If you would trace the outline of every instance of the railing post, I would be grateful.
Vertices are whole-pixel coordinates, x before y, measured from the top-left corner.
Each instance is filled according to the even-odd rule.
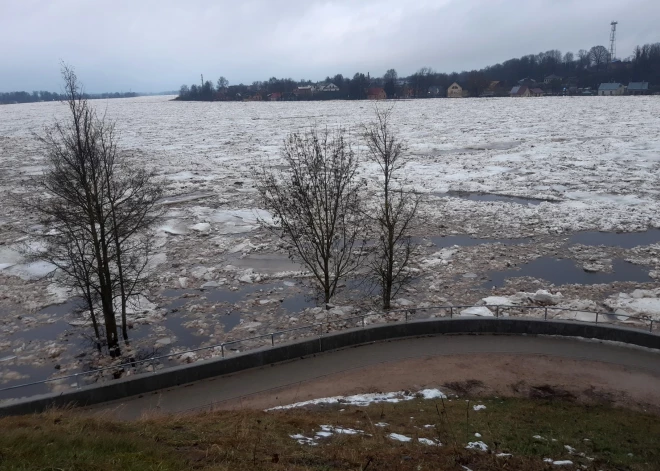
[[[496,306],[495,315],[496,318],[500,317],[499,316],[499,306],[500,305]]]
[[[406,309],[405,314],[405,321],[407,324],[408,320],[408,312]]]
[[[546,306],[544,309],[545,313],[544,311],[544,320],[547,320],[548,310]]]
[[[221,346],[221,357],[224,358],[225,356],[224,347],[224,343],[222,343]]]
[[[450,318],[453,318],[453,307],[454,306],[450,307]]]
[[[80,382],[79,373],[76,373],[76,381],[77,389],[80,389],[81,387]]]
[[[363,315],[361,319],[362,319],[362,326],[364,330],[365,327],[365,316]]]
[[[599,312],[596,312],[596,318],[595,323],[598,324],[599,316]]]
[[[274,347],[274,333],[269,334],[271,335],[271,346]]]
[[[653,330],[653,319],[651,319],[650,322],[650,328],[649,332],[651,332],[652,334]]]

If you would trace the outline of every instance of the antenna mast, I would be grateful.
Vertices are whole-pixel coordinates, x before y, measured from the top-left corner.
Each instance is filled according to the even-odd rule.
[[[618,22],[616,21],[612,21],[611,24],[610,45],[610,62],[614,60],[616,55],[616,29]]]

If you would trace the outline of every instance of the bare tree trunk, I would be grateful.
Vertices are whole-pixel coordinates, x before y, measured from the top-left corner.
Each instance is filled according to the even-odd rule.
[[[408,269],[414,247],[411,242],[411,232],[416,221],[417,213],[420,197],[413,192],[404,190],[402,181],[397,180],[397,176],[404,166],[405,145],[390,128],[391,109],[383,111],[376,109],[376,122],[364,128],[369,159],[378,165],[383,179],[378,185],[379,195],[375,211],[367,215],[374,223],[377,239],[377,246],[369,263],[372,275],[381,290],[382,305],[384,310],[391,310],[391,301],[401,288],[412,279]]]
[[[86,299],[97,341],[101,334],[97,318],[99,310],[103,318],[108,351],[113,356],[120,355],[115,304],[115,299],[121,299],[122,336],[127,341],[127,301],[146,280],[146,270],[152,234],[149,230],[158,218],[159,211],[154,210],[162,191],[162,186],[154,181],[153,174],[143,169],[132,167],[122,160],[116,150],[114,126],[97,117],[84,98],[76,77],[71,69],[63,66],[63,75],[70,117],[69,123],[56,123],[40,140],[45,147],[48,169],[41,178],[35,179],[36,192],[19,204],[41,216],[44,224],[53,226],[51,235],[42,237],[45,248],[32,256],[52,263],[66,275],[66,280]]]
[[[324,303],[328,304],[336,293],[339,282],[354,273],[363,260],[364,233],[365,225],[361,210],[361,184],[357,176],[358,159],[345,137],[345,132],[340,129],[333,135],[327,130],[321,133],[314,129],[302,135],[293,133],[285,142],[283,156],[287,166],[286,171],[263,167],[257,176],[259,193],[265,209],[272,212],[275,224],[261,223],[288,243],[290,257],[299,261],[311,272],[322,294]]]

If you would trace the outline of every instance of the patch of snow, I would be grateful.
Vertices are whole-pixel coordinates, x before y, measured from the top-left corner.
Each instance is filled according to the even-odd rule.
[[[374,426],[381,427],[386,427],[390,425],[388,424],[383,422],[379,422],[373,425],[376,425]]]
[[[318,443],[314,441],[314,439],[310,437],[303,436],[302,434],[297,434],[293,435],[290,435],[290,439],[291,438],[295,440],[300,444],[314,446],[318,445]]]
[[[418,441],[423,444],[425,445],[434,446],[441,446],[441,444],[437,443],[434,441],[430,439],[424,438],[418,438]]]
[[[479,405],[475,405],[473,406],[473,410],[476,411],[485,410],[486,408],[486,406],[481,404]]]
[[[479,433],[476,433],[473,435],[477,438],[481,438],[483,436]]]
[[[324,432],[340,434],[353,435],[365,433],[361,430],[354,429],[339,427],[335,427],[328,425],[321,425],[321,430]]]
[[[497,452],[496,457],[510,457],[513,455],[510,453],[498,453]]]
[[[409,442],[413,439],[411,438],[400,434],[394,433],[392,433],[387,436],[391,439],[402,442]]]
[[[422,396],[422,398],[428,400],[433,399],[446,398],[447,396],[439,390],[437,389],[425,389],[418,392]]]
[[[573,462],[569,460],[561,460],[557,461],[552,461],[552,465],[555,466],[572,466],[573,464]]]
[[[474,442],[469,442],[465,448],[470,449],[482,451],[488,451],[488,446],[482,441],[478,441]]]
[[[419,396],[425,399],[442,398],[446,397],[443,393],[436,389],[426,389],[416,393],[412,393],[403,391],[384,393],[374,393],[360,394],[348,396],[337,396],[315,399],[287,405],[274,407],[266,410],[270,411],[275,410],[283,410],[322,404],[340,404],[344,405],[365,407],[373,403],[380,403],[384,402],[391,403],[395,403],[412,400]]]

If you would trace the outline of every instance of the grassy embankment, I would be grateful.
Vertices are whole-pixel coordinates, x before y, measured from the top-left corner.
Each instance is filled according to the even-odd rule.
[[[415,400],[394,404],[374,404],[368,407],[328,406],[311,410],[217,412],[191,416],[149,418],[134,422],[118,422],[82,416],[70,411],[55,411],[41,415],[0,419],[0,470],[137,470],[309,470],[313,471],[346,470],[522,470],[569,469],[609,470],[660,470],[660,422],[656,416],[601,405],[588,406],[562,400],[504,399],[469,401],[455,398],[451,400]],[[352,435],[334,433],[328,437],[316,437],[321,425],[354,429],[364,432]],[[489,452],[465,449],[466,443],[480,440],[489,446]],[[297,434],[315,439],[316,445],[302,444],[290,437]],[[544,462],[544,458],[573,461],[565,468]],[[389,437],[392,432],[411,438],[409,442],[396,441]],[[442,442],[442,446],[420,443],[419,438]],[[477,412],[472,408],[477,403],[487,407]],[[508,452],[512,456],[496,456]]]

